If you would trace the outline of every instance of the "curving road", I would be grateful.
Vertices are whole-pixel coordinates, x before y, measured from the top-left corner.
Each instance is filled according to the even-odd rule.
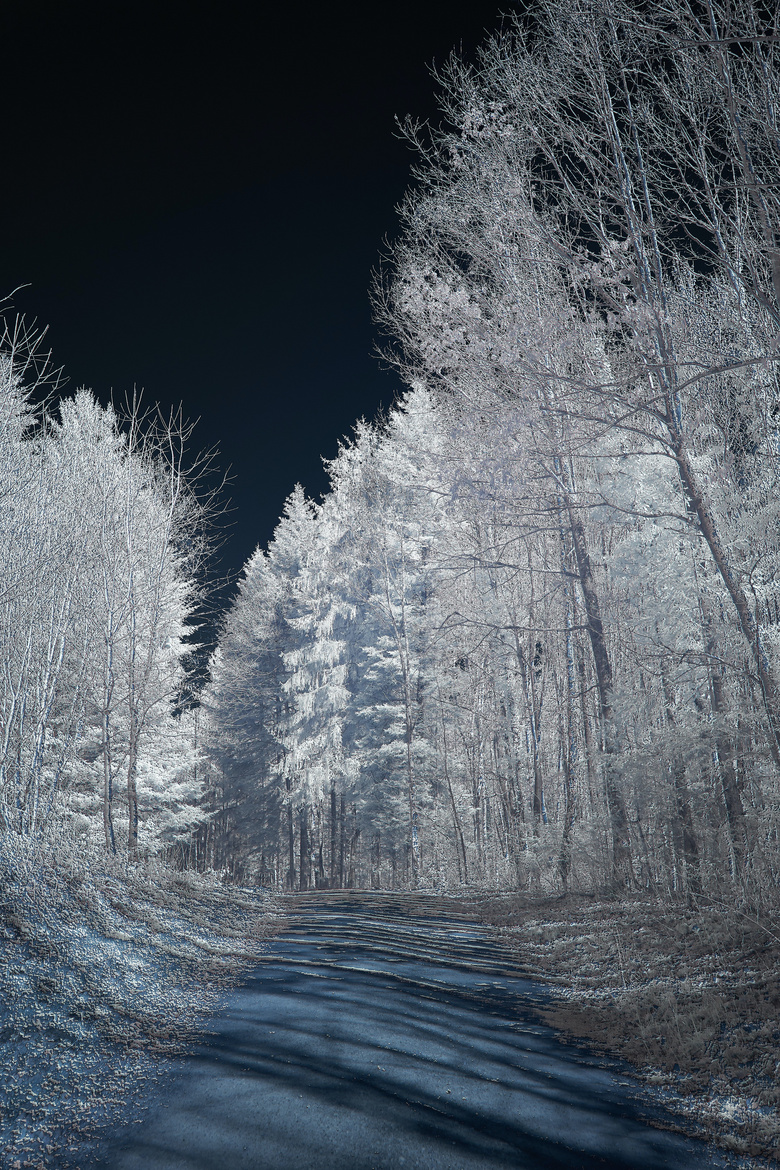
[[[493,1170],[510,1167],[531,1170],[694,1170],[738,1164],[709,1146],[650,1126],[646,1119],[664,1120],[617,1065],[563,1044],[551,1029],[533,1023],[533,1009],[546,997],[543,987],[513,976],[510,957],[490,933],[448,913],[446,901],[424,897],[334,893],[290,897],[284,902],[291,915],[289,928],[270,942],[266,959],[227,999],[226,1006],[162,1098],[150,1099],[143,1123],[113,1133],[90,1164],[113,1170]]]

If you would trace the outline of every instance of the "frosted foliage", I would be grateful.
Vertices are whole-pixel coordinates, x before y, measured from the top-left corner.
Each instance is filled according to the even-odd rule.
[[[228,809],[221,847],[236,867],[283,886],[471,884],[535,889],[642,889],[693,901],[704,895],[759,906],[773,897],[780,871],[776,811],[780,804],[780,642],[778,457],[780,274],[778,263],[777,42],[754,34],[762,19],[750,3],[706,6],[719,38],[688,4],[646,13],[641,26],[623,0],[589,0],[581,4],[541,3],[532,35],[512,17],[469,66],[453,58],[440,72],[443,130],[406,126],[422,161],[401,208],[401,227],[375,288],[375,308],[389,339],[385,353],[410,389],[381,424],[360,423],[329,467],[332,491],[317,505],[295,490],[267,553],[253,557],[217,656],[209,694],[215,802]]]
[[[184,678],[181,663],[194,586],[176,546],[179,505],[172,490],[176,476],[140,432],[137,417],[124,424],[83,389],[61,403],[59,418],[35,416],[18,369],[25,366],[18,348],[0,357],[0,461],[3,467],[4,500],[0,516],[0,541],[6,572],[0,609],[0,819],[5,830],[34,836],[66,834],[116,850],[124,842],[113,822],[133,815],[148,835],[131,847],[154,851],[177,836],[188,835],[200,817],[193,754],[185,748],[173,706]]]

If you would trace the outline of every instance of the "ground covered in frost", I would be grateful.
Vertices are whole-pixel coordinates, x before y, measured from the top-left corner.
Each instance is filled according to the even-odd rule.
[[[662,906],[643,899],[601,900],[579,896],[544,899],[507,895],[477,899],[473,904],[479,918],[496,926],[516,948],[519,969],[556,987],[557,1003],[543,1014],[548,1022],[591,1047],[629,1061],[669,1108],[706,1128],[724,1148],[743,1154],[776,1160],[780,1152],[780,924],[770,916],[758,917],[718,905],[694,908]]]
[[[262,951],[262,940],[273,931],[273,915],[267,899],[193,874],[140,866],[133,868],[82,857],[19,855],[0,855],[0,1117],[0,1152],[4,1169],[56,1167],[70,1145],[133,1114],[133,1098],[143,1094],[150,1080],[164,1077],[198,1025],[216,1007],[223,992]]]

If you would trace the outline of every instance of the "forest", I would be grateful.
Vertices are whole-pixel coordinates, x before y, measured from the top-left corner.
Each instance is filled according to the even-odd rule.
[[[0,813],[5,851],[24,838],[216,872],[228,881],[283,890],[344,888],[644,891],[662,900],[724,899],[760,909],[775,899],[780,865],[780,638],[778,494],[780,315],[780,142],[777,14],[747,0],[666,0],[650,7],[611,0],[544,1],[532,16],[510,16],[470,61],[455,54],[438,72],[442,125],[400,124],[418,158],[396,231],[375,274],[372,296],[386,361],[407,389],[384,418],[359,422],[328,467],[331,489],[319,502],[294,489],[271,544],[250,557],[202,683],[191,665],[209,555],[209,511],[183,421],[102,407],[88,390],[41,408],[39,351],[20,325],[7,326],[0,365],[3,587],[0,597]]]
[[[397,231],[376,277],[373,303],[387,339],[382,357],[400,372],[409,390],[385,419],[361,424],[330,465],[331,491],[319,504],[294,491],[270,547],[251,558],[225,626],[201,708],[211,736],[210,816],[197,835],[200,862],[284,888],[482,885],[507,889],[648,891],[662,898],[724,897],[759,906],[777,890],[780,729],[778,678],[778,342],[780,279],[777,28],[751,3],[669,3],[647,9],[605,2],[543,5],[527,23],[517,16],[484,44],[474,65],[453,57],[439,73],[443,127],[402,125],[419,158]]]

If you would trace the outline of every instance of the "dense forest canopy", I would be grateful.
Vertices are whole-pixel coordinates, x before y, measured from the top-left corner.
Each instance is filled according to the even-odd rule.
[[[331,492],[318,504],[293,491],[271,545],[249,559],[197,705],[182,704],[184,631],[197,597],[200,511],[176,445],[119,421],[84,392],[31,431],[23,374],[9,345],[3,371],[4,540],[8,580],[3,598],[1,811],[6,831],[78,833],[119,849],[114,812],[121,807],[128,850],[174,850],[181,862],[284,888],[478,884],[536,889],[646,889],[677,897],[733,896],[759,904],[776,888],[780,861],[780,606],[777,593],[780,286],[780,161],[778,16],[747,0],[673,0],[646,8],[617,0],[544,0],[530,18],[510,17],[470,66],[454,56],[439,73],[443,128],[404,125],[420,161],[373,295],[387,341],[383,356],[402,373],[408,392],[385,419],[360,425],[329,466]]]

